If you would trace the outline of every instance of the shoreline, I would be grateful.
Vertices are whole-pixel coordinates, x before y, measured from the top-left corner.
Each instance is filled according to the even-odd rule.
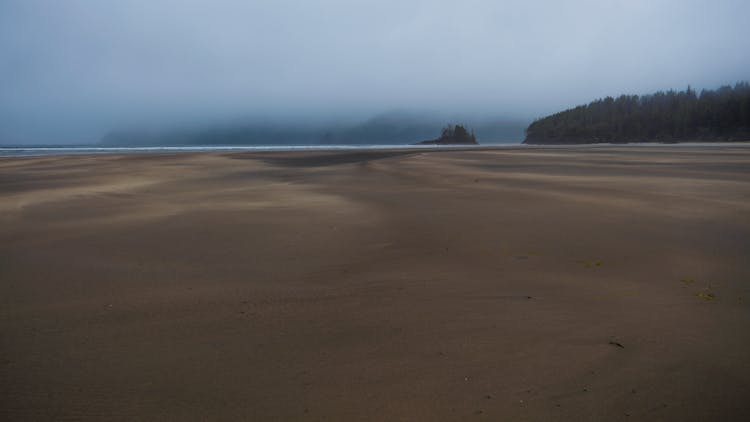
[[[325,151],[374,150],[403,150],[407,149],[422,150],[436,150],[443,149],[452,150],[465,148],[518,146],[522,144],[512,144],[497,144],[470,146],[464,145],[320,145],[254,146],[163,146],[141,147],[67,147],[63,146],[27,147],[0,147],[0,157],[55,155],[112,154],[154,153],[195,152],[251,152],[255,151],[262,152]]]
[[[136,154],[217,152],[221,153],[234,152],[307,152],[363,151],[372,150],[378,151],[389,150],[446,151],[474,150],[478,151],[489,150],[506,150],[516,148],[530,149],[535,148],[556,148],[651,147],[750,147],[750,141],[736,142],[699,142],[655,143],[651,142],[639,143],[564,144],[540,144],[506,143],[470,145],[436,145],[432,144],[382,145],[364,145],[272,146],[164,146],[142,147],[58,146],[0,146],[0,158],[47,156],[80,155],[128,154]]]
[[[526,144],[522,142],[506,142],[471,145],[462,144],[450,145],[427,144],[383,145],[376,144],[372,145],[222,145],[218,146],[208,145],[186,146],[148,146],[116,147],[92,145],[88,146],[67,146],[63,145],[49,146],[22,146],[18,145],[8,146],[0,146],[0,158],[52,155],[142,154],[168,152],[250,152],[337,151],[362,150],[407,150],[411,149],[423,151],[461,150],[465,149],[476,150],[485,150],[517,148],[580,148],[621,147],[750,147],[750,141],[722,142],[696,142],[639,142],[617,143],[561,144]]]

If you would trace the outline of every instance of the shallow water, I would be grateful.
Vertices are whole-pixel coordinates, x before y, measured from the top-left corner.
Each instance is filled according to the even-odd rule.
[[[0,147],[0,157],[88,154],[112,154],[145,153],[202,152],[231,152],[254,151],[315,151],[338,150],[364,150],[397,149],[473,148],[489,145],[402,145],[298,145],[252,146],[168,146],[134,147],[56,146],[22,146]],[[497,145],[517,146],[521,143],[509,143],[507,144],[492,144]]]
[[[108,147],[86,146],[0,146],[0,157],[44,156],[51,155],[113,154],[148,153],[203,152],[299,151],[330,151],[353,150],[429,149],[458,149],[494,147],[555,148],[598,147],[745,147],[750,147],[750,142],[718,143],[692,142],[666,144],[662,143],[596,144],[548,145],[525,145],[518,141],[507,142],[485,143],[477,145],[425,145],[391,144],[341,145],[289,145],[235,146],[159,146],[137,147]]]

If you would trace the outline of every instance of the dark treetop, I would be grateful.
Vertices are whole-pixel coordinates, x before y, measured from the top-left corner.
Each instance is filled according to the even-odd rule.
[[[436,139],[419,142],[420,145],[452,145],[456,144],[460,145],[465,144],[470,145],[474,145],[478,144],[474,133],[468,131],[461,125],[457,125],[453,126],[449,125],[443,129],[440,137]]]
[[[525,144],[561,144],[698,141],[709,142],[734,141],[750,141],[750,84],[743,82],[733,86],[724,86],[716,90],[702,90],[699,96],[689,87],[684,91],[658,92],[652,95],[608,97],[534,121],[526,130]]]

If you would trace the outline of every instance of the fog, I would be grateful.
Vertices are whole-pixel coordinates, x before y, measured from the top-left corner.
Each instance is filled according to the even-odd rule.
[[[402,110],[455,117],[528,120],[607,95],[642,94],[664,89],[709,88],[750,78],[750,24],[750,3],[746,0],[509,0],[422,1],[418,0],[255,0],[121,0],[0,0],[0,143],[94,143],[112,129],[142,125],[199,125],[263,120],[287,124],[306,122],[340,124],[360,122],[380,113]]]

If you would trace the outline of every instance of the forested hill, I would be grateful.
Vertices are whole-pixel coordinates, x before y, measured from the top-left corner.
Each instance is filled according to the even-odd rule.
[[[525,144],[561,144],[698,141],[709,142],[736,141],[750,141],[750,84],[743,82],[733,86],[724,86],[716,90],[702,90],[698,96],[694,90],[658,92],[653,95],[608,97],[534,121],[526,130]]]

